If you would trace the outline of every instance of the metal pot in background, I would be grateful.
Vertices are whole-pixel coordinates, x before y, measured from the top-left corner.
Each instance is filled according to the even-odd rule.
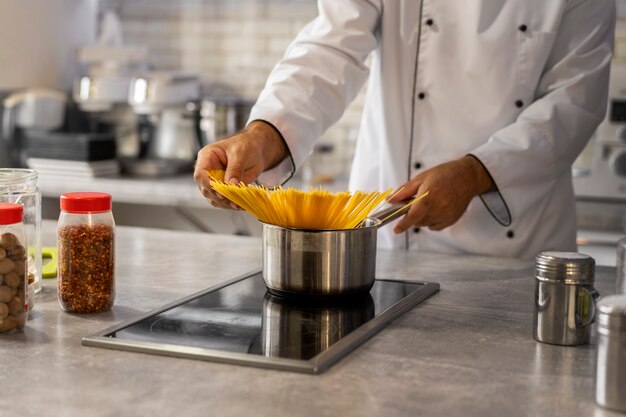
[[[200,126],[201,138],[204,145],[207,145],[232,135],[244,128],[247,122],[254,101],[240,98],[226,97],[205,97],[200,104]]]
[[[296,229],[267,224],[263,224],[263,279],[270,292],[280,295],[334,296],[365,292],[372,288],[375,278],[377,239],[377,228],[387,224],[408,212],[407,202],[401,202],[374,214],[366,220],[363,227],[351,229],[329,230]]]
[[[145,156],[149,158],[175,160],[187,162],[194,162],[200,145],[199,138],[196,103],[190,102],[182,106],[163,109],[158,116],[158,120],[152,128],[152,137],[145,151]]]
[[[262,349],[264,356],[299,359],[309,359],[327,349],[352,331],[373,318],[375,314],[375,306],[371,295],[367,293],[339,303],[335,302],[305,301],[273,296],[267,292],[263,301],[262,332]]]
[[[40,132],[54,131],[62,127],[65,117],[67,98],[65,93],[56,90],[44,88],[29,88],[14,93],[5,98],[2,103],[2,116],[0,137],[3,141],[9,158],[9,165],[15,167],[26,167],[26,140],[23,132],[28,130]]]
[[[135,143],[134,151],[120,160],[123,171],[128,174],[148,177],[168,175],[192,171],[194,161],[201,146],[199,126],[199,109],[198,100],[200,89],[198,78],[193,74],[172,71],[168,72],[157,71],[148,73],[134,79],[130,85],[129,102],[137,119],[135,132],[128,137]],[[123,148],[128,152],[129,146]]]

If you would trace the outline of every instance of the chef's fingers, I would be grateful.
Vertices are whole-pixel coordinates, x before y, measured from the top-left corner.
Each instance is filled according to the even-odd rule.
[[[418,191],[421,186],[423,182],[423,178],[421,176],[417,176],[408,182],[403,185],[393,192],[388,199],[388,203],[395,203],[409,199],[417,195]]]
[[[202,170],[195,174],[194,173],[194,177],[203,196],[210,200],[224,200],[225,198],[220,194],[215,191],[212,187],[210,183],[210,179],[207,174],[206,170]],[[205,176],[207,178],[201,178]]]
[[[240,208],[220,194],[215,191],[210,184],[211,180],[206,171],[214,169],[224,169],[227,162],[226,153],[224,149],[218,144],[213,144],[204,147],[198,154],[194,170],[194,178],[203,196],[215,207],[229,209],[238,209]]]
[[[202,194],[209,202],[213,207],[228,209],[232,209],[237,206],[233,207],[231,202],[227,199],[222,196],[214,190],[210,188],[200,187],[200,190]]]
[[[236,184],[243,182],[248,184],[256,180],[262,172],[264,167],[262,158],[258,158],[260,150],[248,143],[254,138],[249,134],[241,134],[236,141],[232,141],[230,145],[227,149],[227,165],[225,171],[225,181]]]
[[[413,226],[420,226],[424,225],[428,216],[431,205],[431,199],[427,198],[421,200],[412,205],[406,215],[399,220],[394,227],[393,232],[397,234],[401,233]]]
[[[243,151],[237,144],[232,144],[227,151],[227,162],[224,179],[225,181],[230,183],[239,184],[242,180],[245,167],[246,163],[246,159],[247,155]]]
[[[194,178],[199,187],[210,188],[210,179],[206,171],[210,170],[225,169],[227,162],[226,152],[221,145],[216,143],[203,147],[198,153],[194,169]]]

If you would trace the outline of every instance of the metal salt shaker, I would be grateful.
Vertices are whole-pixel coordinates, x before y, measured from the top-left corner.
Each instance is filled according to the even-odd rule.
[[[590,256],[574,252],[543,252],[535,257],[536,269],[535,305],[534,312],[533,335],[537,341],[560,345],[580,345],[589,343],[591,334],[591,324],[594,320],[595,310],[595,300],[600,296],[593,287],[594,279],[595,261]]]
[[[595,381],[596,401],[600,406],[610,409],[626,412],[626,295],[621,294],[604,297],[598,302],[596,326],[598,339]]]

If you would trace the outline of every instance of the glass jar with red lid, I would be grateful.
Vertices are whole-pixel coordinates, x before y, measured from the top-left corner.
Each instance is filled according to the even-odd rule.
[[[107,311],[113,306],[115,295],[115,225],[111,209],[111,197],[108,193],[85,192],[61,194],[60,205],[61,211],[57,228],[58,264],[57,274],[58,282],[58,297],[61,307],[66,311],[74,313],[93,313]]]
[[[23,221],[23,205],[11,203],[0,203],[0,333],[6,332],[21,328],[25,325],[28,313],[27,282],[27,244]]]

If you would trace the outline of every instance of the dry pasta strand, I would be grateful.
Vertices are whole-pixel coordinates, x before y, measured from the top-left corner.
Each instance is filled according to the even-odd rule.
[[[210,183],[214,190],[253,215],[259,220],[265,223],[286,227],[329,230],[338,229],[348,229],[359,227],[370,213],[383,205],[392,190],[381,192],[342,192],[332,193],[320,188],[312,188],[308,191],[279,187],[271,189],[262,186],[242,183],[236,184],[224,182],[224,170],[211,170],[206,172],[211,179]]]

